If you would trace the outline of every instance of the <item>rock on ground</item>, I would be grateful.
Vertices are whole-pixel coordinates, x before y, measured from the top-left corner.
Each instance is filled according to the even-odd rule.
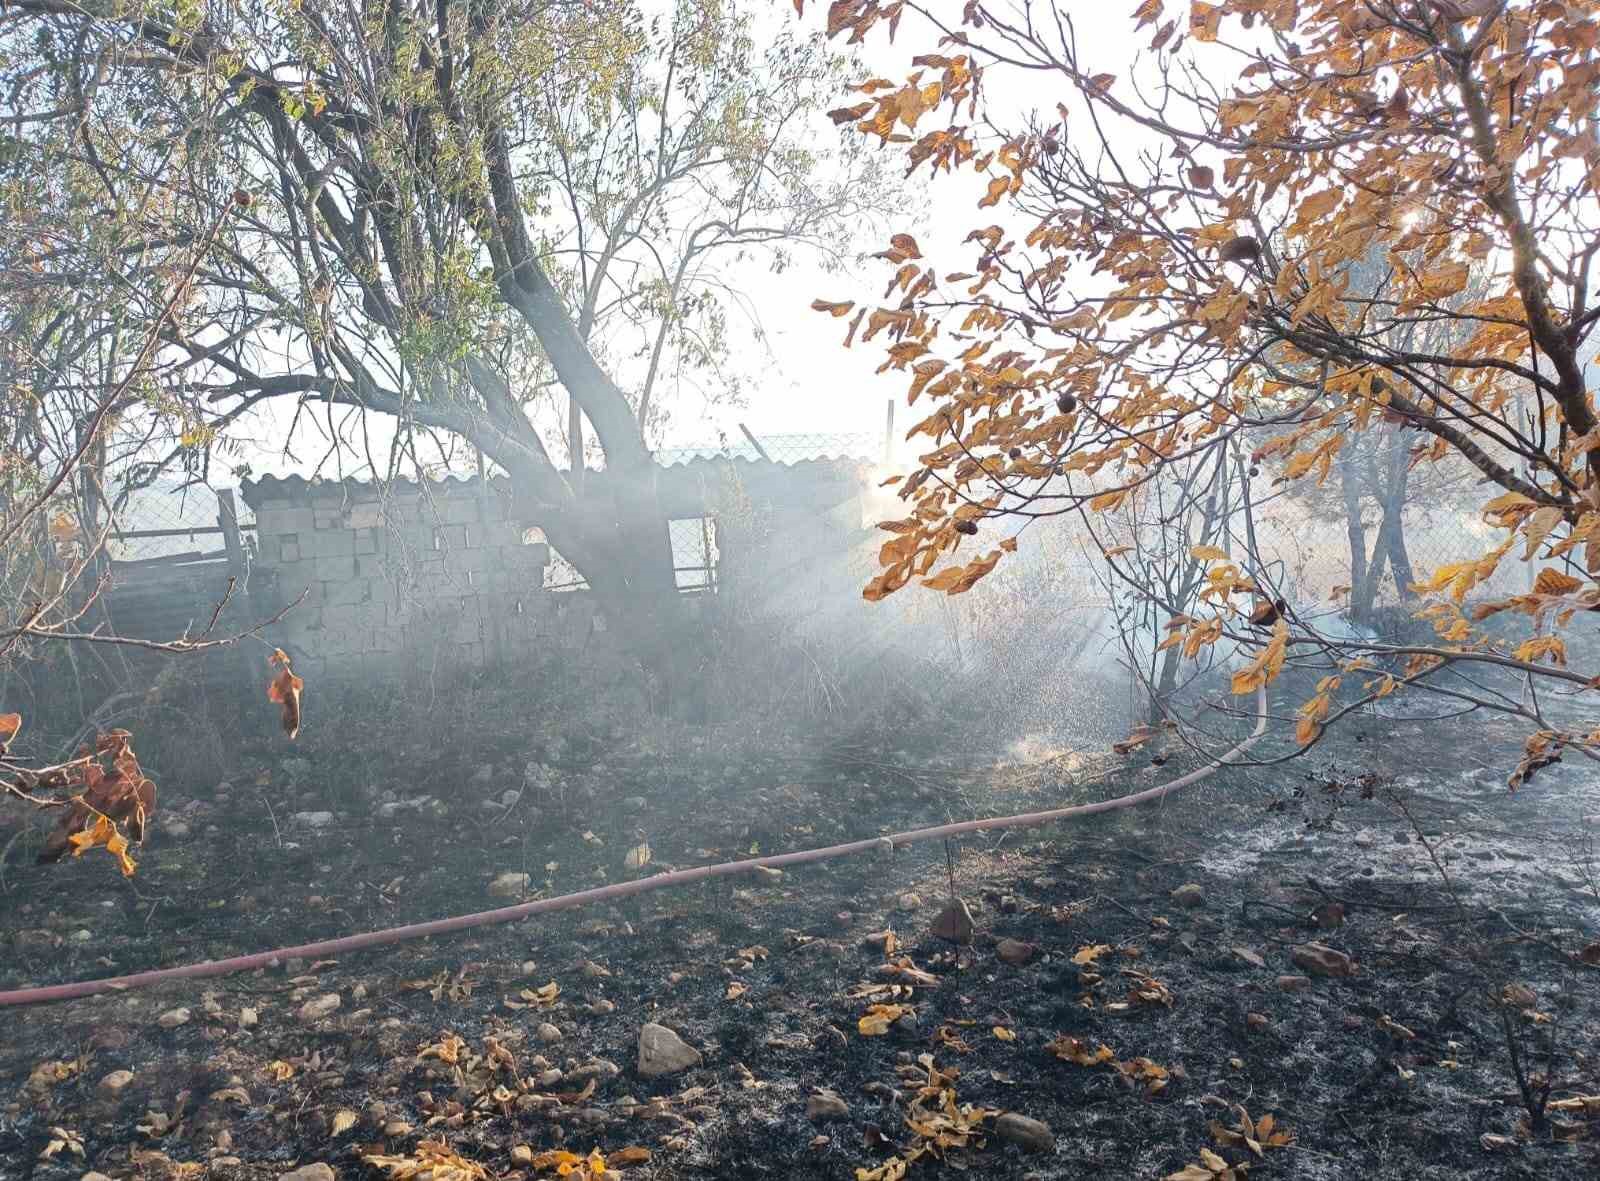
[[[814,1122],[824,1122],[848,1118],[849,1108],[846,1102],[837,1094],[831,1091],[823,1091],[809,1097],[806,1106],[806,1117]]]
[[[134,1080],[134,1072],[124,1069],[118,1069],[110,1072],[101,1079],[96,1087],[99,1093],[105,1096],[114,1098],[120,1096]]]
[[[341,1002],[339,994],[331,993],[315,997],[304,1003],[300,1008],[297,1013],[300,1020],[310,1022],[329,1016],[339,1009]]]
[[[288,1172],[279,1175],[276,1181],[337,1181],[338,1175],[330,1166],[324,1163],[319,1162],[305,1165]]]
[[[1292,948],[1291,957],[1294,964],[1310,974],[1334,977],[1347,977],[1355,974],[1355,966],[1349,955],[1317,942],[1310,942]]]
[[[531,879],[529,874],[524,873],[506,872],[498,875],[491,881],[488,890],[490,896],[504,898],[519,898],[527,891]]]
[[[1028,943],[1009,938],[1001,938],[996,945],[996,953],[998,958],[1005,963],[1017,966],[1025,964],[1032,959],[1036,949],[1033,944]]]
[[[1174,904],[1181,907],[1194,908],[1204,906],[1206,897],[1203,887],[1197,883],[1187,883],[1178,887],[1171,892],[1171,899]]]
[[[164,1029],[175,1029],[188,1023],[192,1017],[189,1008],[180,1007],[161,1013],[157,1019],[157,1024]]]
[[[995,1125],[996,1133],[1000,1138],[1031,1152],[1053,1152],[1055,1147],[1055,1137],[1048,1125],[1041,1121],[1013,1112],[1008,1112],[999,1116]]]
[[[679,1072],[700,1064],[703,1058],[699,1051],[686,1044],[675,1031],[655,1023],[648,1023],[641,1027],[638,1044],[638,1073],[645,1078],[655,1078]]]

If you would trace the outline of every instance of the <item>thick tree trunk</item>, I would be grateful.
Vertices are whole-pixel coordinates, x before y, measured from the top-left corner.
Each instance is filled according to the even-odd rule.
[[[572,512],[551,514],[542,525],[552,545],[579,570],[597,598],[609,628],[614,629],[626,650],[639,662],[652,712],[694,722],[706,719],[705,667],[707,651],[699,616],[676,587],[666,515],[655,493],[652,468],[627,473],[611,470],[590,474]]]

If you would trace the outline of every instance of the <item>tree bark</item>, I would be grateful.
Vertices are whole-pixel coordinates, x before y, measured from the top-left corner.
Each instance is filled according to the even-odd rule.
[[[1358,625],[1365,626],[1365,621],[1360,612],[1359,604],[1370,599],[1366,589],[1369,578],[1365,529],[1361,519],[1361,489],[1353,458],[1348,451],[1341,451],[1340,469],[1350,561],[1349,569],[1350,583],[1348,600],[1352,621]]]

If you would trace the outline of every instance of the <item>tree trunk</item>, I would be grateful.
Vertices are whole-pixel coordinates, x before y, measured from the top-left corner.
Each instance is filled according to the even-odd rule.
[[[551,515],[541,523],[552,546],[578,569],[597,598],[608,626],[615,629],[625,649],[637,660],[644,677],[646,694],[654,713],[690,721],[704,721],[707,708],[704,670],[707,654],[702,625],[690,602],[676,588],[666,515],[655,493],[652,468],[590,474],[574,510]]]
[[[1374,544],[1372,560],[1360,599],[1353,606],[1353,619],[1364,626],[1368,625],[1371,618],[1377,590],[1381,584],[1392,551],[1393,539],[1400,526],[1400,514],[1386,506]]]
[[[1390,469],[1390,479],[1384,497],[1385,514],[1394,516],[1395,526],[1390,536],[1387,552],[1397,591],[1402,602],[1412,599],[1417,593],[1412,589],[1416,581],[1405,540],[1403,514],[1405,504],[1410,466],[1410,457],[1402,435],[1396,430],[1393,438]]]
[[[1353,622],[1363,626],[1365,621],[1359,612],[1358,604],[1367,599],[1368,566],[1365,531],[1361,518],[1361,490],[1352,455],[1342,450],[1340,460],[1341,483],[1345,510],[1350,563],[1349,567],[1350,585],[1348,601]]]

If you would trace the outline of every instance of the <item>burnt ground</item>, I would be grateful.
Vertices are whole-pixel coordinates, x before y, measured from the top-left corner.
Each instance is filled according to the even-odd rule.
[[[405,1176],[427,1140],[498,1178],[539,1175],[548,1149],[610,1153],[629,1178],[897,1176],[895,1158],[942,1135],[946,1146],[909,1164],[908,1176],[1234,1176],[1317,1178],[1578,1178],[1600,1174],[1600,1083],[1600,971],[1580,954],[1600,936],[1600,856],[1591,846],[1594,771],[1558,765],[1509,796],[1503,778],[1522,734],[1492,721],[1447,729],[1369,716],[1308,760],[1230,771],[1157,808],[1043,831],[968,838],[948,850],[956,889],[977,920],[972,946],[953,947],[928,932],[948,893],[946,850],[934,845],[715,883],[349,957],[51,1006],[0,1010],[0,1178],[203,1177],[262,1181],[315,1161],[346,1178]],[[924,735],[632,730],[623,719],[517,730],[492,707],[462,705],[432,728],[398,717],[306,736],[297,749],[263,736],[230,751],[227,782],[163,782],[163,815],[130,882],[101,854],[55,868],[33,868],[26,837],[0,862],[0,989],[135,971],[502,905],[487,889],[497,874],[528,873],[528,894],[561,893],[660,869],[805,847],[941,821],[1126,793],[1184,770],[1184,751],[1129,756],[977,750]],[[643,1023],[666,1024],[704,1056],[687,1070],[648,1080],[635,1067]],[[1350,958],[1353,975],[1323,975],[1295,966],[1295,949],[1312,940]],[[1044,1151],[996,1133],[1002,1111],[1045,1122],[1054,1140]],[[1257,1154],[1229,1133],[1243,1114],[1294,1136]],[[1555,1101],[1532,1129],[1510,1059]],[[866,1035],[859,1024],[873,1003],[904,1006],[887,1034]],[[841,1119],[808,1118],[807,1099],[824,1087],[844,1101]],[[651,864],[630,872],[625,859],[644,840]],[[433,1162],[432,1181],[479,1176]]]

